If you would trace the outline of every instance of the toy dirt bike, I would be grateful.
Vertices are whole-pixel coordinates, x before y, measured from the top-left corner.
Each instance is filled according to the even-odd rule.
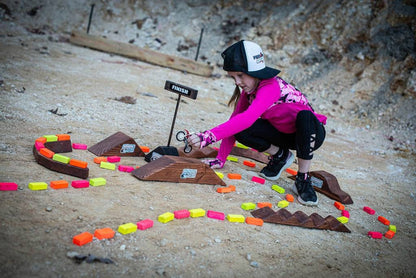
[[[177,140],[179,141],[183,141],[185,143],[184,152],[185,153],[190,153],[192,150],[192,145],[188,143],[187,137],[188,138],[190,134],[188,130],[184,130],[186,131],[181,131],[177,132],[176,137]]]

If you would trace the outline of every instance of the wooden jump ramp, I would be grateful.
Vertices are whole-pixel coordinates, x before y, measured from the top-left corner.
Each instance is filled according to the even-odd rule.
[[[153,181],[159,181],[179,183],[188,183],[205,184],[226,186],[223,180],[206,164],[197,159],[177,156],[164,155],[164,156],[152,161],[147,164],[136,169],[131,174],[140,180]]]
[[[43,155],[37,150],[35,146],[33,146],[33,151],[34,157],[37,163],[53,171],[54,171],[69,175],[84,179],[88,178],[89,172],[89,168],[82,168],[78,167],[65,163],[60,162],[47,157]],[[65,153],[72,152],[71,140],[65,140],[63,141],[48,142],[44,143],[45,148],[46,148],[53,152],[58,154],[61,153]]]
[[[92,153],[98,156],[145,156],[144,152],[140,148],[133,138],[127,135],[122,132],[117,132],[87,149]]]

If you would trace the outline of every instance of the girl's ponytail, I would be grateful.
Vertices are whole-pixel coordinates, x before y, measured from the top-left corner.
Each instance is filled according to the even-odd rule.
[[[240,88],[237,86],[236,86],[232,96],[231,97],[228,103],[228,107],[229,106],[233,105],[235,110],[236,107],[236,103],[237,104],[240,97],[241,91],[240,93]]]

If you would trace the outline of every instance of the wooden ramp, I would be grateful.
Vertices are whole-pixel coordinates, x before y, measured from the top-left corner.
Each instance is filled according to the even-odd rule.
[[[89,148],[88,149],[90,152],[98,156],[145,156],[144,152],[140,148],[138,144],[136,143],[134,139],[121,132],[117,132]]]
[[[179,183],[187,183],[206,184],[227,186],[226,185],[223,180],[207,165],[194,158],[187,158],[176,156],[165,155],[147,164],[136,169],[132,173],[132,175],[141,180],[154,181],[159,181]]]
[[[315,190],[320,193],[325,195],[330,198],[343,204],[353,204],[353,201],[349,194],[348,194],[341,189],[339,184],[335,176],[325,171],[322,170],[318,171],[312,171],[309,173],[311,177],[312,184]],[[290,176],[291,180],[296,180],[296,176]]]
[[[314,213],[308,216],[304,212],[300,211],[296,211],[295,213],[292,213],[287,210],[283,208],[275,212],[270,207],[264,207],[257,210],[251,212],[252,215],[257,218],[263,219],[264,222],[278,224],[294,226],[302,227],[312,229],[329,230],[333,231],[350,233],[351,231],[343,224],[334,217],[330,215],[324,218],[316,213]]]
[[[33,150],[34,157],[37,163],[53,171],[59,172],[65,174],[77,177],[82,179],[86,179],[89,175],[89,168],[82,168],[78,167],[68,164],[57,161],[44,156],[39,152],[34,145]],[[66,140],[64,141],[48,142],[43,145],[47,148],[55,153],[63,153],[72,152],[71,140]]]

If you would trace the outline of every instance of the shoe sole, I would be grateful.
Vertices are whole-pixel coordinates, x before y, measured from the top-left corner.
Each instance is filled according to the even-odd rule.
[[[292,190],[296,195],[298,195],[297,199],[299,203],[300,203],[307,206],[317,206],[318,204],[318,198],[315,202],[309,201],[304,201],[300,196],[298,193],[295,183],[294,185],[293,183]]]
[[[288,161],[286,163],[281,169],[279,173],[275,176],[267,176],[262,173],[260,173],[260,177],[261,176],[269,180],[273,180],[274,181],[279,179],[282,172],[288,168],[293,163],[295,158],[293,154],[290,151],[290,157]]]

